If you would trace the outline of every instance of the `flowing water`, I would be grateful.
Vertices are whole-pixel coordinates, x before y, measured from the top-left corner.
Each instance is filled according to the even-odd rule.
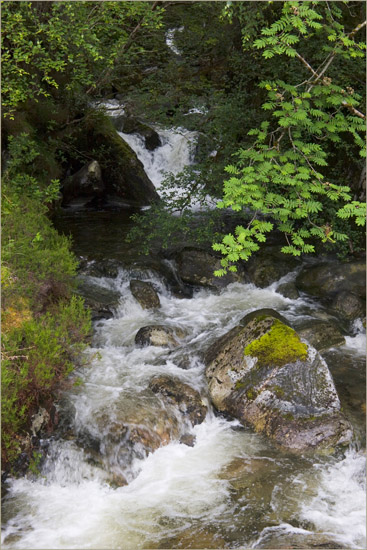
[[[64,428],[47,442],[47,454],[40,475],[8,480],[3,505],[3,548],[43,549],[76,548],[131,550],[141,548],[247,548],[314,547],[322,543],[348,548],[365,548],[365,490],[364,413],[365,399],[364,364],[365,336],[362,325],[357,323],[351,330],[344,346],[325,355],[339,391],[342,405],[355,428],[355,441],[345,453],[296,457],[278,450],[262,436],[232,420],[216,415],[209,404],[201,353],[220,336],[236,325],[245,314],[259,308],[270,307],[280,311],[293,325],[308,318],[322,318],[325,312],[315,301],[303,297],[296,300],[286,299],[276,291],[278,282],[262,290],[250,284],[233,283],[218,295],[204,289],[196,292],[192,298],[179,298],[171,291],[164,278],[148,264],[137,260],[133,244],[125,244],[124,236],[131,223],[127,210],[91,212],[69,209],[55,222],[59,230],[72,234],[75,252],[87,262],[85,278],[96,284],[119,293],[120,299],[113,318],[95,322],[93,340],[85,355],[85,364],[77,368],[79,383],[66,392],[58,406]],[[198,390],[209,409],[204,423],[192,427],[173,407],[162,401],[148,389],[149,380],[156,374],[169,374]],[[177,171],[192,160],[187,133],[178,129],[167,132],[161,148],[144,156],[147,173],[158,187],[166,170]],[[182,329],[185,335],[175,351],[160,347],[137,348],[133,340],[139,328],[152,324],[162,324]],[[169,435],[164,445],[150,453],[139,439],[126,444],[118,431],[119,423],[127,419],[130,427],[162,426]],[[129,284],[132,277],[151,282],[160,294],[161,309],[144,311],[131,294]],[[117,259],[120,266],[117,277],[90,277],[88,269],[94,261]],[[180,437],[188,434],[193,437],[193,446],[180,443]],[[144,149],[137,136],[125,137],[138,148]],[[291,273],[279,283],[295,276]]]

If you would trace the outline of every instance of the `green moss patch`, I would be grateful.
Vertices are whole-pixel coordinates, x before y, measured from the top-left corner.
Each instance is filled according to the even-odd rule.
[[[301,342],[299,337],[294,330],[275,319],[273,324],[269,331],[261,337],[250,343],[244,350],[244,355],[258,358],[257,367],[268,366],[280,366],[300,360],[306,360],[308,348],[307,345]]]

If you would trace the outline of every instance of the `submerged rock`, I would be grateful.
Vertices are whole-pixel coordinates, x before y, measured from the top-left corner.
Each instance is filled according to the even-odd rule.
[[[149,388],[156,394],[160,395],[164,401],[178,406],[179,411],[186,417],[188,417],[192,425],[200,424],[204,421],[207,411],[207,407],[202,401],[200,394],[190,386],[177,379],[168,376],[162,375],[153,378],[149,384]]]
[[[231,283],[241,281],[245,281],[245,274],[243,268],[239,265],[237,273],[229,273],[222,277],[218,277],[214,276],[214,271],[222,268],[219,258],[203,250],[192,248],[185,248],[178,254],[177,261],[177,272],[182,281],[191,285],[208,287],[214,290],[219,290],[227,286]]]
[[[345,338],[336,324],[328,321],[316,320],[311,320],[297,329],[297,332],[302,339],[306,340],[318,351],[322,351],[345,344]]]
[[[151,309],[160,307],[160,301],[159,297],[152,284],[148,282],[144,282],[139,280],[132,279],[130,282],[130,290],[135,298],[139,303],[143,309]]]
[[[224,336],[206,354],[206,374],[211,398],[216,408],[237,418],[243,423],[249,423],[259,432],[263,432],[279,446],[296,452],[348,443],[352,434],[351,428],[340,412],[340,402],[331,376],[326,364],[315,350],[301,341],[297,333],[274,316],[260,314],[251,318],[245,326],[237,326]]]
[[[150,326],[142,327],[138,332],[135,337],[135,344],[142,346],[151,346],[174,347],[178,347],[179,343],[176,338],[182,338],[186,335],[181,329],[177,328],[173,328],[168,326],[159,325]]]
[[[135,457],[142,458],[162,446],[166,445],[173,439],[180,439],[180,427],[174,411],[163,407],[162,403],[146,391],[139,394],[139,399],[126,397],[122,399],[110,410],[103,411],[95,416],[88,432],[79,435],[79,441],[89,447],[93,441],[95,451],[102,454],[107,462],[113,466],[117,464],[125,468]]]

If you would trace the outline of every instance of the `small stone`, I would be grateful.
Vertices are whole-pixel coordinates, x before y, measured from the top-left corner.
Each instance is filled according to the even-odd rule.
[[[150,326],[142,327],[137,333],[135,337],[135,343],[140,346],[158,346],[174,348],[179,346],[179,343],[175,337],[182,338],[186,335],[184,333],[181,329],[177,328],[174,329],[170,327],[161,325],[156,325],[154,326]]]

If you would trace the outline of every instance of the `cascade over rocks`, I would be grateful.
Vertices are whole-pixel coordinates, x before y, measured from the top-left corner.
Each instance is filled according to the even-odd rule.
[[[235,327],[220,339],[206,354],[206,374],[211,398],[215,407],[220,411],[228,413],[238,419],[244,424],[249,423],[258,432],[262,432],[282,448],[297,452],[349,443],[352,433],[351,427],[341,413],[339,399],[331,376],[326,364],[314,349],[302,342],[295,331],[275,317],[259,313],[249,318],[247,324]]]
[[[188,247],[179,252],[177,256],[177,273],[184,283],[206,287],[215,290],[219,290],[234,282],[244,282],[246,278],[245,272],[243,267],[239,265],[237,273],[229,273],[222,277],[214,277],[214,271],[222,268],[219,258],[208,252],[203,250]]]
[[[149,384],[149,387],[154,393],[159,395],[166,403],[177,405],[179,410],[183,415],[184,417],[188,417],[192,425],[201,424],[204,420],[207,412],[207,408],[202,401],[200,394],[190,386],[177,379],[164,375],[153,377]]]
[[[135,337],[135,343],[140,346],[158,346],[174,348],[179,346],[178,338],[180,339],[185,337],[185,332],[176,327],[174,328],[168,326],[158,325],[142,327],[137,333]]]
[[[152,452],[162,446],[166,445],[173,439],[178,439],[180,435],[180,430],[178,421],[174,411],[163,407],[161,402],[156,398],[152,399],[150,392],[145,391],[138,395],[140,399],[124,397],[115,405],[113,410],[102,411],[94,417],[94,425],[89,426],[89,432],[84,430],[78,437],[80,443],[93,448],[95,452],[104,454],[108,462],[117,463],[123,466],[129,464],[134,457],[143,458],[147,453]]]
[[[130,282],[130,290],[135,298],[139,303],[143,309],[151,309],[160,307],[160,301],[159,297],[152,284],[148,282],[144,282],[133,278]]]
[[[366,297],[366,266],[364,261],[357,261],[348,263],[331,262],[320,265],[304,267],[296,279],[296,285],[298,289],[311,295],[321,297],[334,295],[338,292],[345,291],[351,292],[362,298]]]

